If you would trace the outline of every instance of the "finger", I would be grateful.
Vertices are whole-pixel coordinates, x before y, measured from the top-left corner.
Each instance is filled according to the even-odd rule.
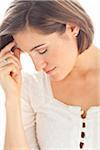
[[[16,67],[17,68],[20,70],[21,70],[21,68],[19,64],[17,62],[16,64],[16,60],[15,62],[12,58],[8,58],[7,60],[7,64],[6,65],[3,61],[0,63],[0,67],[3,67],[10,64],[14,64]]]
[[[14,50],[14,54],[20,61],[20,56],[21,52],[19,48],[17,48]]]
[[[11,49],[15,46],[15,42],[12,42],[10,43],[6,46],[0,51],[0,57],[1,57],[8,52],[12,50]]]
[[[20,67],[22,68],[20,59],[21,51],[19,48],[15,48],[13,54],[15,57],[20,63]]]
[[[12,75],[10,74],[18,75],[19,74],[19,70],[17,69],[15,65],[11,64],[9,64],[5,66],[0,68],[0,76],[5,77],[5,75]]]
[[[7,53],[2,57],[0,58],[0,62],[2,65],[3,61],[4,60],[6,60],[4,59],[9,60],[10,58],[13,59],[20,67],[21,69],[21,64],[17,57],[13,56],[15,55],[9,52]],[[10,61],[11,63],[11,60]]]

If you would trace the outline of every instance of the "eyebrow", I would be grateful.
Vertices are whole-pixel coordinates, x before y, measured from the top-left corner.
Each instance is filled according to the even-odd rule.
[[[32,51],[37,48],[46,44],[40,44],[36,46],[29,50]]]
[[[40,44],[30,49],[29,52],[30,52],[39,47],[44,45],[46,44]],[[23,54],[25,52],[18,47]]]

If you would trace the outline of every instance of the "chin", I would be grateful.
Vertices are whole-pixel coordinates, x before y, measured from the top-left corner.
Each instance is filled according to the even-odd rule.
[[[51,81],[55,81],[58,82],[63,80],[68,76],[66,75],[61,74],[61,75],[49,76]]]

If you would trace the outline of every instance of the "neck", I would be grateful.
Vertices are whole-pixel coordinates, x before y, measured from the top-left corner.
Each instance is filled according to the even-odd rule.
[[[97,49],[99,48],[97,48],[93,45],[90,47],[81,54],[79,55],[75,66],[75,68],[74,66],[75,70],[77,70],[84,74],[84,72],[90,71],[95,69],[97,66],[96,67],[97,55]]]

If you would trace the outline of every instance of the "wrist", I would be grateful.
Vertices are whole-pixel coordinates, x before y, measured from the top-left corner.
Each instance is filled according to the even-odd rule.
[[[6,97],[6,101],[5,104],[6,108],[13,109],[11,108],[15,109],[20,107],[20,96],[8,96],[10,97]]]

